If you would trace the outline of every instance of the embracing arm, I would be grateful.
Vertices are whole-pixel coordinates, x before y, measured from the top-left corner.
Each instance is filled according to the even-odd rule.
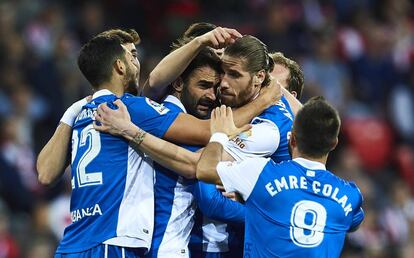
[[[106,104],[102,104],[98,107],[95,118],[100,124],[94,123],[94,128],[99,131],[110,133],[114,135],[119,135],[134,143],[138,149],[149,155],[153,160],[187,178],[194,178],[196,164],[197,164],[200,154],[191,152],[185,149],[147,133],[131,122],[131,118],[125,105],[119,100],[117,100],[113,103],[119,108],[115,110],[109,108]],[[233,127],[228,130],[229,133],[236,135],[245,130],[246,130],[246,127],[238,128]],[[189,127],[194,130],[191,124],[186,129],[187,132]],[[224,106],[222,108],[226,109]]]
[[[202,48],[203,47],[202,41],[198,38],[194,38],[194,39],[182,47],[172,52],[163,58],[158,64],[151,72],[143,88],[143,95],[155,100],[159,100],[166,95],[168,85],[178,78]]]
[[[83,107],[91,98],[91,95],[76,102],[69,107],[64,114],[54,134],[38,155],[36,167],[37,167],[38,179],[42,184],[48,185],[52,183],[62,175],[70,160],[69,157],[68,152],[70,145],[72,130],[72,126],[74,123],[75,119]]]
[[[136,148],[150,156],[152,160],[186,178],[191,179],[195,178],[195,172],[197,163],[200,156],[200,153],[191,152],[179,146],[156,137],[150,134],[135,126],[135,128],[129,129],[137,132],[136,136],[132,138],[130,137],[124,137],[130,140],[132,146]]]
[[[294,115],[296,116],[297,112],[302,108],[303,104],[297,99],[287,90],[283,87],[281,87],[282,93],[285,97],[289,103],[290,106]]]
[[[69,163],[68,152],[69,148],[69,144],[71,137],[72,132],[72,128],[68,125],[64,123],[60,123],[56,130],[54,134],[48,142],[43,148],[39,154],[37,160],[37,166],[38,178],[39,182],[45,185],[48,185],[52,183],[63,174],[65,169]]]
[[[210,120],[204,120],[198,119],[190,115],[182,113],[176,119],[166,133],[164,137],[166,139],[173,142],[194,145],[206,145],[211,137],[210,126]],[[233,111],[234,122],[237,127],[241,127],[251,122],[250,121],[255,117],[262,113],[266,109],[280,100],[281,94],[280,86],[273,82],[270,85],[262,88],[260,94],[257,98],[245,105]],[[228,137],[232,138],[237,135],[231,135]]]
[[[143,95],[155,100],[159,100],[166,95],[168,85],[178,78],[184,71],[191,62],[203,48],[207,46],[218,49],[226,46],[234,42],[235,39],[242,36],[240,33],[233,29],[217,27],[217,28],[191,40],[190,42],[175,50],[162,59],[158,65],[153,70],[150,74],[148,79],[143,88]]]

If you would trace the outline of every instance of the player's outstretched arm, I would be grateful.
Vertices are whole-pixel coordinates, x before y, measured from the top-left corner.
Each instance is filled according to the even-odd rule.
[[[210,120],[201,120],[187,114],[182,113],[177,118],[165,134],[164,138],[172,142],[193,145],[206,145],[211,137],[210,126]],[[273,80],[270,85],[262,88],[260,95],[257,98],[240,108],[233,110],[234,123],[237,127],[241,127],[251,122],[253,118],[259,115],[266,109],[281,99],[281,90],[280,85],[276,84]]]
[[[221,184],[221,181],[216,169],[218,164],[221,160],[223,151],[223,145],[226,144],[231,137],[236,135],[251,128],[251,125],[245,125],[238,129],[234,124],[232,112],[231,108],[225,107],[223,104],[220,108],[216,108],[212,113],[210,125],[210,130],[213,135],[212,136],[209,143],[206,147],[202,153],[198,163],[196,173],[197,179],[210,183]]]
[[[242,36],[239,32],[233,29],[217,27],[217,28],[198,37],[196,37],[188,43],[172,52],[161,60],[159,64],[154,68],[144,86],[143,91],[143,95],[156,100],[159,100],[166,95],[168,85],[178,78],[202,48],[207,46],[218,49],[222,48],[234,42],[235,39]]]
[[[72,131],[72,126],[76,117],[79,113],[81,109],[87,102],[90,97],[88,97],[74,103],[71,107],[69,107],[63,116],[55,132],[51,138],[41,151],[38,156],[36,165],[38,174],[38,179],[40,183],[47,185],[51,184],[63,174],[65,169],[69,163],[69,154],[68,156]]]
[[[113,103],[119,108],[115,110],[110,108],[105,104],[100,105],[97,110],[95,118],[98,123],[94,123],[94,128],[99,131],[121,136],[130,141],[132,146],[147,154],[155,161],[163,166],[168,168],[174,171],[178,174],[187,178],[195,178],[195,170],[200,154],[189,151],[176,145],[156,137],[146,132],[134,124],[132,122],[126,106],[119,99]]]

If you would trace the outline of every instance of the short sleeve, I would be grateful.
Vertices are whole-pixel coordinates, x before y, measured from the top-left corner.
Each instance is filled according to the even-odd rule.
[[[247,158],[260,157],[267,157],[273,154],[277,149],[279,145],[280,141],[280,135],[278,127],[274,123],[268,122],[262,122],[257,124],[253,124],[250,130],[239,135],[231,140],[224,146],[224,150],[229,154],[237,161],[243,160]]]
[[[364,212],[362,208],[363,207],[359,207],[358,211],[355,213],[352,219],[352,223],[350,227],[349,231],[355,231],[362,222],[364,218]]]
[[[137,97],[127,99],[126,103],[131,117],[132,122],[144,130],[152,134],[157,137],[162,138],[179,114],[181,112],[172,111],[163,105],[156,102],[147,98]]]
[[[263,169],[269,160],[269,158],[250,158],[240,162],[235,161],[231,162],[227,161],[218,163],[217,167],[217,171],[220,178],[227,192],[236,192],[240,193],[244,200],[247,200],[251,193]]]
[[[350,182],[351,187],[355,189],[353,190],[356,190],[358,197],[358,201],[357,208],[352,218],[352,223],[350,227],[349,231],[355,231],[359,226],[362,222],[364,218],[364,212],[362,208],[363,197],[361,192],[357,185],[353,182]]]

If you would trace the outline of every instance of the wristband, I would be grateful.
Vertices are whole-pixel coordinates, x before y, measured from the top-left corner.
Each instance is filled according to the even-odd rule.
[[[65,112],[60,121],[61,122],[66,124],[72,127],[75,120],[78,115],[81,111],[82,107],[87,104],[87,102],[86,98],[84,98],[80,100],[71,105]]]
[[[220,132],[215,132],[217,133],[214,133],[211,137],[209,142],[215,142],[219,143],[224,146],[226,145],[229,140],[228,136],[224,133]]]
[[[134,136],[132,140],[138,147],[141,144],[145,137],[147,133],[147,132],[139,128],[138,132],[136,133],[135,138]]]

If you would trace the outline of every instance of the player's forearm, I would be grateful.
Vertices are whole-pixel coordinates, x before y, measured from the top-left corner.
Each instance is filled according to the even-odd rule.
[[[204,146],[208,143],[211,136],[210,129],[210,120],[202,120],[190,115],[181,112],[174,122],[165,134],[163,138],[171,142],[180,144],[195,145],[199,145]]]
[[[143,130],[135,126],[127,131],[128,136],[124,138],[129,139],[134,147],[150,156],[152,160],[186,178],[191,179],[195,178],[196,165],[198,161],[200,154],[189,151],[183,148],[147,133],[143,134]]]
[[[221,184],[221,181],[217,173],[216,167],[221,160],[223,150],[223,146],[219,143],[215,142],[210,142],[206,147],[202,153],[198,163],[196,173],[197,179],[201,180],[205,182],[216,184]]]
[[[69,163],[68,156],[69,143],[71,138],[72,128],[68,125],[64,123],[60,123],[51,139],[48,142],[43,148],[39,154],[37,160],[37,165],[38,179],[42,184],[47,185],[52,183],[63,174],[64,170]]]
[[[297,99],[287,90],[285,88],[281,87],[282,93],[285,97],[289,103],[289,104],[294,115],[296,116],[297,112],[302,108],[303,104]]]
[[[151,73],[150,73],[148,81],[144,88],[144,95],[154,99],[158,100],[164,96],[167,90],[167,86],[180,76],[190,63],[193,59],[199,52],[203,46],[199,38],[195,38],[185,45],[178,49],[172,52],[162,59],[159,64],[155,67]]]

